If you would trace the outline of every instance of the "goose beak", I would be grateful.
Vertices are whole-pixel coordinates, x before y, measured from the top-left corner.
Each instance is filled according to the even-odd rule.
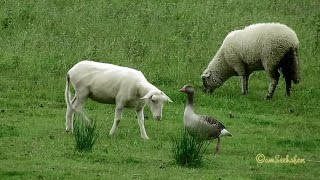
[[[185,88],[184,87],[178,90],[181,92],[185,92]]]

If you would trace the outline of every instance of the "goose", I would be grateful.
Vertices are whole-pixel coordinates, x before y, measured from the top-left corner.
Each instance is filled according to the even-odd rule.
[[[220,137],[227,136],[232,136],[232,134],[228,132],[223,124],[216,119],[212,117],[204,115],[199,115],[195,113],[194,106],[194,89],[192,85],[187,84],[182,87],[179,91],[187,94],[187,102],[184,113],[184,125],[187,131],[190,135],[196,136],[202,139],[206,140],[217,139],[218,141],[215,150],[215,154],[219,153],[220,145]]]

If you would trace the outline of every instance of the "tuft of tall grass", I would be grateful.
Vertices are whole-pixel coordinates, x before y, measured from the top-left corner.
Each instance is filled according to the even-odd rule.
[[[178,165],[184,166],[187,167],[198,167],[202,164],[203,158],[204,153],[211,141],[207,141],[199,138],[195,136],[191,136],[187,131],[185,128],[183,131],[182,129],[180,136],[173,138],[172,141],[173,142],[172,149],[173,157]]]
[[[90,120],[82,113],[77,113],[75,114],[74,123],[74,134],[75,146],[75,150],[81,152],[91,152],[93,147],[99,136],[99,134],[96,130],[96,123],[94,120]]]

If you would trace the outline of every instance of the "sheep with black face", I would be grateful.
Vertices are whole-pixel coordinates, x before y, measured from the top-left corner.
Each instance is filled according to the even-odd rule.
[[[248,80],[251,73],[260,70],[265,70],[271,79],[266,97],[266,99],[271,99],[278,83],[280,75],[279,71],[282,71],[286,84],[286,92],[289,97],[292,84],[292,82],[296,84],[300,81],[298,51],[299,45],[299,41],[295,32],[287,26],[279,23],[262,23],[260,24],[253,24],[243,29],[230,32],[226,37],[218,51],[203,73],[202,78],[204,89],[207,92],[211,92],[222,85],[228,79],[233,76],[240,76],[242,81],[242,94],[248,94]]]

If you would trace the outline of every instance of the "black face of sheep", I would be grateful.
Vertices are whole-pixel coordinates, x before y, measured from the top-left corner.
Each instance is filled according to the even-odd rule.
[[[203,87],[203,91],[206,93],[211,93],[209,94],[213,93],[213,91],[217,88],[221,86],[217,85],[217,83],[213,82],[213,79],[211,78],[211,74],[207,75],[208,74],[202,76]]]
[[[206,78],[204,77],[202,77],[203,85],[203,92],[208,93],[210,93],[210,95],[213,91],[213,89],[210,89],[208,85],[207,86]]]

